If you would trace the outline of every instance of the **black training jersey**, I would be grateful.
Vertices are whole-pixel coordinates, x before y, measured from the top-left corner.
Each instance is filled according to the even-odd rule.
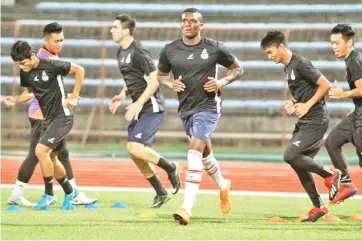
[[[66,76],[69,72],[71,67],[71,63],[63,61],[57,60],[44,59],[40,59],[39,65],[35,68],[28,72],[20,71],[21,86],[31,88],[35,97],[39,102],[40,107],[44,117],[45,124],[51,122],[54,116],[59,114],[63,114],[67,116],[73,115],[73,111],[69,108],[63,107],[63,101],[67,99],[67,94],[64,89],[63,78],[62,76]]]
[[[356,50],[353,50],[350,54],[345,61],[347,69],[346,72],[346,77],[351,90],[356,88],[355,81],[362,79],[362,53]],[[355,108],[362,108],[362,97],[356,97],[352,99],[355,106]]]
[[[152,72],[156,70],[156,68],[151,55],[149,51],[138,41],[133,41],[131,45],[126,49],[119,48],[117,54],[117,59],[119,68],[124,78],[126,86],[131,97],[133,102],[137,101],[142,94],[145,90],[147,86],[147,82],[146,77]],[[145,103],[141,112],[160,112],[165,110],[164,96],[161,88],[159,88],[151,98]]]
[[[284,69],[288,83],[288,86],[292,96],[297,102],[301,103],[305,103],[314,96],[318,88],[317,82],[322,74],[314,67],[310,61],[305,58],[300,56],[292,55],[292,58],[289,64]],[[300,121],[320,120],[324,120],[328,119],[325,100],[323,98],[313,106],[305,116],[300,119]]]
[[[210,93],[205,91],[203,86],[208,81],[208,77],[212,77],[217,78],[217,64],[220,64],[226,67],[230,67],[234,63],[235,59],[232,53],[225,48],[222,43],[203,37],[198,45],[191,46],[185,45],[182,39],[174,41],[166,45],[162,50],[158,64],[158,68],[161,72],[168,73],[172,71],[175,79],[182,75],[182,81],[186,87],[184,91],[178,92],[179,106],[178,110],[182,119],[197,112],[206,111],[220,112],[221,98],[221,94],[219,90],[218,94],[214,92]]]

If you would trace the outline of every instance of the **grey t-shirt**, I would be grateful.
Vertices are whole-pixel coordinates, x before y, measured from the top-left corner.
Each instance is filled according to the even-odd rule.
[[[346,71],[347,71],[346,77],[351,90],[356,88],[355,81],[362,79],[362,53],[356,50],[353,50],[345,61],[347,69]],[[356,109],[362,108],[362,97],[356,97],[352,99]]]
[[[182,119],[197,112],[205,111],[220,112],[221,98],[221,92],[206,92],[203,86],[208,81],[208,77],[217,77],[217,64],[220,64],[226,67],[230,67],[235,61],[234,55],[225,48],[222,43],[206,38],[202,37],[199,44],[192,46],[185,45],[182,39],[176,40],[166,45],[161,51],[158,68],[161,72],[168,73],[172,71],[175,79],[182,75],[182,81],[186,87],[183,92],[178,92],[179,106],[178,110]]]
[[[130,46],[126,49],[119,48],[117,54],[117,59],[119,68],[123,76],[129,93],[131,97],[133,102],[137,101],[147,87],[147,82],[145,76],[149,76],[150,73],[156,70],[156,68],[150,53],[140,42],[135,40]],[[161,112],[165,110],[164,103],[164,96],[161,88],[159,88],[151,98],[145,103],[141,112]]]
[[[314,67],[310,61],[303,57],[299,56],[293,55],[290,63],[286,66],[284,70],[286,74],[289,89],[293,97],[297,102],[301,103],[305,103],[314,96],[318,88],[317,82],[322,74]],[[323,98],[313,106],[305,116],[300,119],[301,122],[317,121],[324,120],[328,120],[328,116],[326,108],[326,104],[324,98]]]
[[[40,59],[39,65],[33,69],[29,72],[25,72],[20,69],[20,76],[21,86],[31,88],[35,97],[39,102],[40,107],[42,112],[44,116],[44,123],[48,124],[52,121],[54,116],[60,114],[64,114],[65,116],[69,116],[73,115],[73,111],[71,109],[63,107],[62,102],[67,98],[67,94],[64,88],[63,80],[62,76],[66,76],[70,71],[71,67],[71,63],[59,60]]]

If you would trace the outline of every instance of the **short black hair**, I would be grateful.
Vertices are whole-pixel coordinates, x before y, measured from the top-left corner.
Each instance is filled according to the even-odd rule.
[[[19,40],[13,44],[11,48],[11,56],[14,62],[22,61],[25,59],[26,59],[30,58],[32,53],[36,53],[35,52],[33,48],[28,42]]]
[[[119,14],[121,15],[117,15],[115,19],[120,21],[123,28],[126,29],[128,28],[131,36],[133,36],[135,31],[136,26],[136,22],[135,18],[132,17],[126,14]]]
[[[277,46],[278,48],[280,44],[282,44],[287,47],[288,45],[288,40],[286,36],[283,32],[277,31],[268,31],[266,35],[262,40],[260,46],[264,49],[273,45]]]
[[[193,13],[200,13],[201,15],[201,13],[198,9],[194,8],[186,8],[182,13],[190,12]]]
[[[63,30],[62,26],[58,23],[57,22],[54,22],[50,23],[44,26],[43,33],[43,37],[44,37],[53,33],[61,33]]]
[[[347,41],[354,38],[355,34],[354,30],[352,29],[351,25],[347,24],[338,24],[331,30],[331,34],[342,34],[342,38]]]

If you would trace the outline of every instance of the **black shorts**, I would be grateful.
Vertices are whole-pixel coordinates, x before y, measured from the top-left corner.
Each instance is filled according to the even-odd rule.
[[[39,143],[44,145],[48,147],[54,151],[59,151],[65,144],[65,138],[68,133],[69,133],[73,126],[73,116],[69,116],[59,115],[60,116],[55,116],[53,120],[48,124],[47,125],[43,122],[42,130],[41,135],[39,142]]]
[[[291,143],[288,146],[300,152],[300,153],[313,158],[319,151],[323,144],[324,136],[328,129],[329,125],[329,121],[322,121],[320,122],[314,121],[313,122],[301,123],[299,122],[295,125],[295,129],[294,129]]]
[[[362,110],[357,110],[355,111],[349,115],[343,118],[332,131],[333,133],[337,132],[337,135],[343,136],[344,138],[350,142],[356,147],[358,151],[362,151]]]

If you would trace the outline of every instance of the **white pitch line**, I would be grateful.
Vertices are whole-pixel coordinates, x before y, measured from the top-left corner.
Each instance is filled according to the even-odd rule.
[[[231,191],[231,195],[238,196],[251,196],[274,197],[301,197],[306,198],[309,196],[305,193],[289,192],[277,192],[255,191]],[[138,188],[116,187],[85,186],[77,187],[83,191],[97,191],[120,192],[154,192],[154,189],[150,188]],[[199,194],[219,194],[219,190],[199,190]],[[28,185],[26,189],[44,189],[44,185]],[[0,184],[0,188],[13,188],[15,184]],[[356,195],[352,197],[355,199],[362,199],[362,195]],[[54,186],[54,190],[61,190],[61,187],[57,185],[58,186]],[[321,197],[328,198],[328,194],[321,194]],[[178,193],[184,193],[184,189],[180,189]]]

